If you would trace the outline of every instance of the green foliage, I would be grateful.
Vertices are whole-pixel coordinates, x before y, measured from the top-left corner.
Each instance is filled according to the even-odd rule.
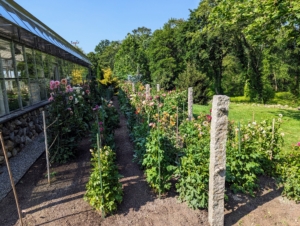
[[[250,98],[251,97],[251,93],[250,84],[249,80],[246,80],[244,87],[244,97],[246,98]]]
[[[230,97],[230,102],[245,103],[246,103],[250,102],[250,98],[243,96],[239,96],[235,97]]]
[[[52,102],[48,110],[48,124],[52,124],[48,131],[48,144],[54,144],[50,150],[50,157],[51,161],[59,162],[63,163],[67,162],[70,158],[75,156],[76,147],[81,138],[85,136],[87,131],[90,129],[90,122],[92,119],[91,108],[89,104],[90,96],[90,92],[88,86],[72,88],[71,86],[67,84],[65,78],[60,81],[50,81],[50,96],[49,101]]]
[[[227,154],[226,155],[227,160],[226,163],[226,181],[230,184],[230,188],[235,192],[240,191],[254,195],[255,188],[258,188],[258,176],[264,174],[264,175],[275,176],[276,165],[278,162],[280,150],[283,140],[282,136],[279,132],[281,121],[281,117],[272,122],[265,120],[259,123],[255,121],[247,125],[237,126],[231,125],[231,129],[229,132],[228,140],[226,150]]]
[[[281,175],[281,179],[284,187],[283,192],[282,194],[288,198],[291,199],[295,200],[296,202],[300,202],[300,142],[298,142],[298,143],[292,146],[292,150],[288,153],[284,153],[281,157],[281,164],[278,164],[277,168],[277,172]]]
[[[175,81],[183,70],[183,62],[180,57],[180,48],[177,44],[176,40],[179,30],[179,25],[184,21],[175,19],[171,19],[166,23],[164,24],[163,28],[155,31],[149,43],[149,47],[147,49],[147,55],[149,59],[149,67],[151,74],[151,79],[154,84],[159,84],[167,90],[175,89]]]
[[[181,89],[186,91],[189,87],[193,87],[193,99],[194,103],[202,104],[206,104],[210,99],[211,97],[209,94],[210,88],[210,84],[209,80],[206,76],[206,75],[196,69],[196,66],[189,63],[188,63],[185,71],[179,74],[179,75],[176,81],[176,86]]]
[[[274,99],[270,100],[268,103],[273,104],[288,105],[289,106],[296,107],[300,106],[300,99],[298,98],[293,94],[289,92],[276,92],[275,95]]]
[[[92,172],[89,179],[88,183],[86,185],[87,190],[84,196],[84,200],[88,202],[94,209],[101,212],[105,214],[111,213],[117,209],[117,204],[122,202],[122,194],[123,196],[122,186],[119,180],[121,177],[118,172],[117,167],[115,163],[115,154],[108,145],[98,151],[97,149],[91,150],[92,154],[92,160],[91,158],[92,168]],[[99,151],[100,153],[100,166],[99,163]]]
[[[146,151],[143,157],[143,161],[142,163],[145,168],[146,180],[150,185],[156,192],[163,193],[170,189],[171,185],[170,179],[171,180],[174,169],[175,162],[174,161],[175,152],[174,147],[170,144],[170,140],[160,131],[160,128],[150,130],[150,133],[147,139],[146,147]]]
[[[131,32],[133,33],[128,33],[126,37],[122,42],[118,51],[115,57],[114,72],[115,76],[116,76],[121,80],[126,79],[128,75],[132,75],[141,74],[144,81],[149,81],[150,79],[149,65],[148,61],[149,61],[148,57],[146,54],[146,50],[148,46],[148,43],[151,39],[151,29],[144,27],[139,27]]]
[[[94,148],[96,148],[97,143],[96,141],[95,134],[100,134],[101,138],[102,145],[109,146],[113,149],[115,148],[114,135],[114,131],[118,126],[120,121],[119,120],[119,116],[118,112],[114,106],[112,101],[106,102],[108,101],[103,100],[101,106],[96,105],[93,109],[94,113],[94,122],[92,126],[92,136],[91,138],[93,142]]]
[[[200,114],[198,118],[187,122],[186,101],[187,93],[178,91],[158,92],[152,89],[150,98],[146,99],[144,87],[136,84],[136,93],[132,92],[131,84],[124,84],[119,92],[123,110],[128,118],[132,139],[135,145],[135,159],[144,166],[147,181],[156,192],[167,192],[171,185],[171,181],[175,179],[175,185],[181,201],[186,201],[191,208],[207,208],[208,192],[208,181],[210,136],[209,132],[211,116],[207,114]],[[258,186],[258,176],[265,175],[275,177],[286,175],[291,175],[292,181],[281,179],[287,182],[287,189],[293,193],[294,198],[297,194],[297,189],[291,186],[298,183],[297,170],[293,166],[293,171],[285,174],[278,170],[278,166],[282,165],[286,160],[282,156],[283,135],[281,125],[285,120],[280,112],[270,112],[271,109],[264,106],[266,114],[262,116],[257,116],[244,104],[233,104],[233,109],[238,108],[230,117],[243,120],[241,125],[231,122],[228,127],[227,150],[226,177],[227,183],[234,192],[243,192],[254,196]],[[205,106],[203,111],[208,112],[210,106]],[[267,118],[274,118],[274,114],[278,116],[271,121]],[[247,116],[251,113],[251,118],[245,116],[245,108]],[[179,129],[177,134],[177,117]],[[294,111],[290,114],[295,117]]]
[[[209,173],[210,136],[210,124],[205,115],[200,115],[197,120],[189,121],[184,121],[180,126],[180,135],[183,140],[182,146],[183,146],[182,152],[182,156],[180,159],[180,166],[176,170],[176,176],[178,177],[178,181],[176,184],[177,192],[179,192],[179,199],[182,201],[186,201],[190,207],[194,209],[199,208],[207,208],[208,204],[208,195]]]

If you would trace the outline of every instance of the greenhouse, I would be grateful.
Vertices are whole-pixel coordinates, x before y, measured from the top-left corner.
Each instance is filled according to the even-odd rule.
[[[63,78],[67,78],[68,82],[73,85],[84,83],[90,73],[89,68],[90,63],[86,56],[48,27],[12,0],[0,0],[0,55],[1,59],[0,64],[0,123],[7,121],[23,113],[37,108],[47,104],[49,96],[47,93],[47,87],[50,80],[58,80]]]
[[[65,78],[70,85],[74,86],[85,84],[90,77],[90,62],[86,56],[56,33],[51,29],[12,0],[1,0],[0,3],[0,101],[0,131],[6,145],[8,157],[13,157],[23,150],[37,137],[43,133],[43,122],[42,111],[47,112],[50,100],[49,84],[51,80],[60,80]],[[0,167],[4,162],[3,150],[0,147]]]

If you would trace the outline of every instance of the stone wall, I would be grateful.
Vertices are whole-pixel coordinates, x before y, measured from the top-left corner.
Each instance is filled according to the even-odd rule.
[[[25,113],[15,118],[0,124],[0,130],[2,133],[7,153],[9,158],[16,156],[25,146],[26,144],[30,142],[41,133],[43,132],[43,124],[42,111],[48,106],[45,106]],[[3,150],[2,149],[2,145],[0,145],[0,164],[3,164],[5,162]]]

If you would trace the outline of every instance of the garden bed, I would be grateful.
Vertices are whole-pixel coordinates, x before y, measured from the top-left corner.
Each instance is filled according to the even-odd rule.
[[[172,190],[160,199],[153,193],[147,184],[143,173],[136,164],[132,163],[133,147],[129,139],[125,119],[122,115],[120,126],[115,132],[115,138],[117,150],[117,161],[119,170],[123,177],[121,181],[124,193],[123,201],[114,215],[108,216],[104,219],[96,212],[83,199],[86,184],[90,175],[90,141],[86,137],[79,145],[76,159],[67,164],[51,165],[51,186],[47,185],[45,157],[41,156],[32,166],[16,186],[25,225],[150,225],[208,225],[206,210],[191,210],[186,203],[178,203],[177,198],[177,193]],[[255,198],[244,195],[227,193],[228,197],[225,212],[225,225],[300,225],[300,206],[280,196],[282,190],[277,188],[272,178],[261,178],[259,195]],[[12,191],[0,203],[0,225],[18,225],[18,215]]]

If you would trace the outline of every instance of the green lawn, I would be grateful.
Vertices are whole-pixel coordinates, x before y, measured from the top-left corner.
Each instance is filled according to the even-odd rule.
[[[284,109],[269,107],[263,105],[251,104],[246,104],[230,103],[229,110],[229,120],[233,120],[238,123],[239,121],[243,124],[252,121],[254,116],[254,120],[259,122],[267,119],[271,120],[274,118],[278,118],[278,115],[281,114],[283,115],[282,121],[281,132],[285,133],[284,139],[285,143],[283,148],[287,149],[293,144],[300,142],[300,111],[292,109]],[[205,106],[201,105],[193,105],[193,114],[197,115],[201,112],[208,114],[211,108],[209,105]]]

